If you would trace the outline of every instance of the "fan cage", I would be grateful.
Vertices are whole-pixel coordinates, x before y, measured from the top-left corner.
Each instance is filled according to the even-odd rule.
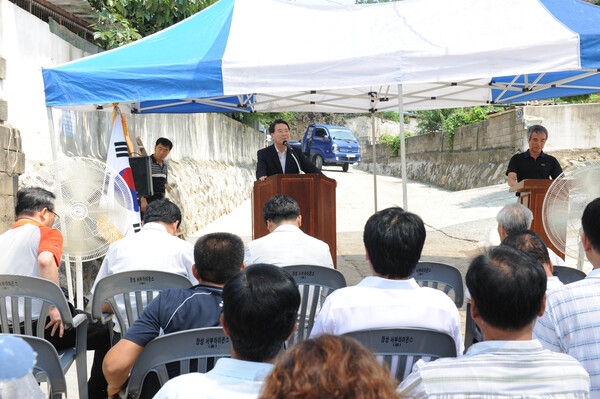
[[[103,256],[112,242],[127,234],[132,225],[134,210],[132,192],[120,174],[115,170],[99,160],[82,157],[73,157],[59,160],[45,166],[25,179],[24,184],[28,186],[39,186],[47,189],[56,195],[56,212],[59,217],[55,220],[54,227],[61,231],[64,239],[63,260],[67,257],[77,258],[83,261],[89,261]]]

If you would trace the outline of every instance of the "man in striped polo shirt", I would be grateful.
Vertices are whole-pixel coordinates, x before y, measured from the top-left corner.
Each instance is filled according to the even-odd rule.
[[[472,345],[463,357],[439,359],[425,364],[421,359],[416,363],[411,374],[400,384],[398,390],[404,397],[415,398],[512,397],[589,398],[590,381],[588,374],[578,361],[566,354],[552,352],[543,348],[539,342],[532,338],[532,332],[537,316],[544,313],[547,278],[543,268],[534,258],[519,250],[503,245],[492,249],[486,254],[477,256],[471,263],[466,276],[466,282],[471,294],[471,316],[482,331],[483,341]]]
[[[544,347],[553,351],[566,353],[579,360],[590,376],[591,382],[591,398],[600,398],[600,198],[596,198],[587,205],[582,216],[582,224],[583,232],[581,240],[587,258],[594,268],[585,279],[566,285],[549,293],[547,298],[546,313],[539,318],[534,329],[534,334]]]
[[[151,161],[151,168],[153,192],[153,196],[143,197],[140,198],[140,206],[142,214],[146,211],[147,205],[156,200],[165,198],[166,194],[166,186],[168,182],[168,165],[165,160],[174,145],[168,138],[161,137],[156,140],[154,152],[150,157]]]

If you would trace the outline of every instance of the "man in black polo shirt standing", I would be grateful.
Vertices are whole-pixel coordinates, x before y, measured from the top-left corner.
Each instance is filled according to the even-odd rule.
[[[153,192],[155,193],[151,196],[140,198],[140,207],[142,214],[144,213],[148,204],[155,200],[165,198],[168,173],[168,166],[165,160],[173,146],[173,143],[167,138],[162,137],[157,139],[154,150],[154,153],[150,156],[152,164],[151,165]]]
[[[555,179],[563,172],[561,167],[556,158],[545,153],[543,151],[548,135],[547,129],[540,125],[533,125],[528,130],[527,134],[529,149],[523,153],[515,154],[510,161],[506,172],[508,186],[512,186],[525,179]]]

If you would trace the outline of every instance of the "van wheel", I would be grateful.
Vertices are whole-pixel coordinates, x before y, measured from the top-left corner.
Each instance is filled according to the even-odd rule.
[[[323,164],[323,160],[322,156],[317,154],[317,155],[314,156],[313,161],[314,164],[319,171],[323,170],[322,169]]]
[[[344,163],[342,166],[342,168],[343,172],[347,172],[349,169],[349,163]]]

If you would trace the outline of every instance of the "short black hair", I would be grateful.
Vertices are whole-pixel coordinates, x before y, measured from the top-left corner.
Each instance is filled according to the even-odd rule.
[[[586,235],[592,247],[596,252],[600,252],[600,197],[591,201],[585,208],[581,220],[583,231]]]
[[[230,334],[230,340],[235,351],[241,359],[256,362],[264,362],[274,359],[283,347],[285,340],[290,336],[297,321],[297,314],[301,299],[296,282],[286,271],[276,266],[264,264],[256,264],[246,268],[227,282],[223,290],[223,315]]]
[[[509,235],[502,241],[501,245],[506,245],[524,252],[534,257],[542,265],[551,263],[547,247],[542,238],[535,232],[531,230],[527,230]]]
[[[223,232],[210,233],[200,237],[196,242],[194,248],[194,260],[199,277],[205,281],[217,284],[225,284],[228,280],[239,272],[243,264],[244,252],[244,245],[242,239],[234,234]]]
[[[272,134],[275,132],[275,126],[278,124],[285,124],[288,128],[288,129],[290,128],[288,122],[282,119],[276,119],[270,124],[269,129],[269,133]]]
[[[161,222],[171,224],[177,221],[180,223],[182,218],[181,210],[176,204],[165,198],[166,199],[160,199],[153,201],[148,205],[144,214],[144,223],[157,222]]]
[[[376,273],[387,278],[407,278],[413,273],[420,258],[426,237],[426,233],[423,221],[419,216],[405,211],[399,207],[392,207],[380,211],[371,216],[366,223],[363,235],[363,241],[373,268]]]
[[[54,212],[56,196],[52,192],[40,187],[26,187],[17,191],[17,200],[15,208],[15,215],[18,217],[22,215],[28,216],[32,216],[37,212],[41,211],[45,208],[53,212]]]
[[[277,225],[283,221],[294,220],[300,215],[300,208],[298,203],[291,197],[281,194],[276,194],[268,200],[265,203],[263,207],[263,219],[265,223],[270,220]]]
[[[496,328],[508,331],[518,331],[534,321],[540,312],[547,285],[547,277],[543,268],[539,262],[527,253],[505,245],[501,245],[491,249],[486,253],[475,257],[470,264],[466,276],[466,284],[477,309],[483,321]]]
[[[169,148],[170,151],[173,147],[173,145],[172,141],[164,137],[161,137],[156,140],[155,146],[159,145],[159,144]]]

